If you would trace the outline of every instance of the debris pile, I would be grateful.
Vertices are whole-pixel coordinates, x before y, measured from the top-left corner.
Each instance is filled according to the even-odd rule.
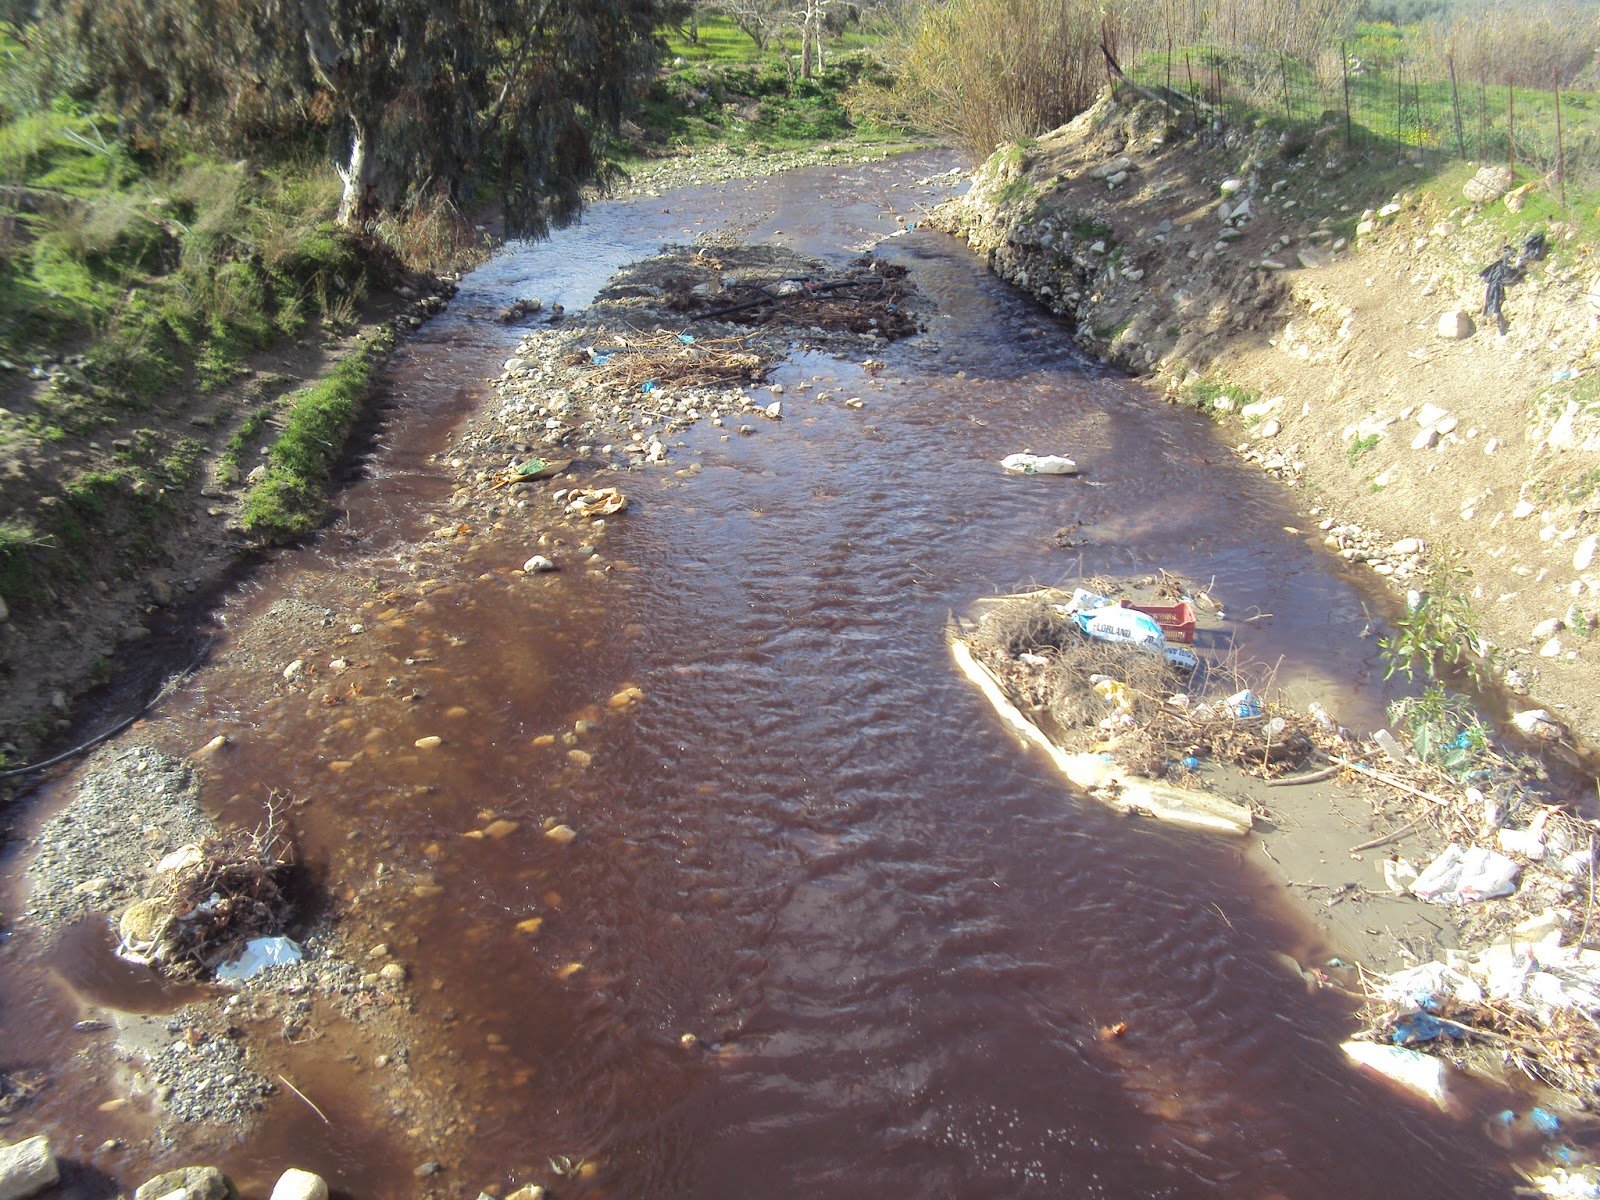
[[[280,934],[290,907],[282,886],[290,864],[287,846],[270,817],[266,826],[256,831],[235,830],[180,847],[157,862],[143,889],[143,896],[124,911],[119,922],[119,957],[180,978],[208,978],[244,951],[250,942]]]
[[[1215,605],[1206,594],[1166,575],[1161,582],[1173,604],[1114,598],[1124,587],[1113,580],[1093,580],[1071,593],[1049,588],[984,604],[980,620],[963,635],[976,657],[1001,681],[1013,700],[1055,738],[1105,756],[1134,775],[1196,786],[1203,763],[1220,763],[1268,779],[1294,769],[1315,751],[1320,729],[1311,717],[1265,704],[1257,697],[1267,684],[1229,655],[1214,664],[1169,641],[1193,638],[1195,604]]]

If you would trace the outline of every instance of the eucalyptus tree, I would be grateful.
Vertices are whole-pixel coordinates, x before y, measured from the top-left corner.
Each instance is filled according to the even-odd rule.
[[[512,230],[534,234],[576,212],[581,187],[601,169],[600,138],[625,115],[654,59],[659,0],[66,0],[68,17],[110,95],[138,122],[182,119],[243,143],[306,127],[324,134],[345,185],[337,219],[358,227],[419,191],[442,191],[454,200],[469,200],[486,184],[498,192]]]

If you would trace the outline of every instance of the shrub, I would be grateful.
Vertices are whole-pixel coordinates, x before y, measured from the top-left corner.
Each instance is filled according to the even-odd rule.
[[[895,107],[915,124],[951,136],[979,160],[985,157],[1000,143],[1025,139],[1052,129],[1090,106],[1105,75],[1100,47],[1103,30],[1116,20],[1092,0],[953,0],[947,5],[927,8],[898,58],[891,94]]]

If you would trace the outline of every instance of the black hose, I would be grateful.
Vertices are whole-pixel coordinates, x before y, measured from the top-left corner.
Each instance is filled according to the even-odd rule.
[[[17,768],[0,771],[0,780],[15,778],[35,773],[75,757],[101,744],[125,730],[142,717],[183,679],[188,677],[199,666],[211,646],[209,640],[188,666],[168,678],[153,696],[130,715],[83,743],[40,762]]]

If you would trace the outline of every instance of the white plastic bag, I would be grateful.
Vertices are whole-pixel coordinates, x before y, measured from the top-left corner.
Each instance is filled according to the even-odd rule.
[[[282,936],[249,939],[243,952],[237,960],[219,967],[216,972],[216,978],[223,982],[241,982],[270,967],[296,963],[302,959],[301,949],[292,939]]]
[[[1074,460],[1064,456],[1050,455],[1042,456],[1024,453],[1016,453],[1006,457],[1001,464],[1006,471],[1019,474],[1077,475],[1080,470]]]
[[[1412,894],[1431,903],[1450,904],[1466,903],[1512,894],[1515,890],[1515,881],[1520,869],[1514,861],[1492,850],[1476,846],[1464,850],[1453,842],[1422,873],[1410,887]]]
[[[1156,651],[1165,650],[1165,635],[1155,619],[1137,610],[1114,605],[1079,614],[1074,617],[1085,634],[1098,640],[1114,643],[1125,643]]]

